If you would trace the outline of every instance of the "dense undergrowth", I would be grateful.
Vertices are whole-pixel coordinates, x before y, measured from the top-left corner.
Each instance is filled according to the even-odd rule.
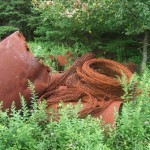
[[[105,132],[104,127],[100,126],[101,120],[94,119],[88,116],[84,119],[78,119],[78,112],[81,107],[80,103],[76,107],[72,106],[63,107],[63,104],[60,104],[59,110],[60,118],[58,122],[58,115],[48,116],[45,110],[46,106],[46,102],[44,101],[39,106],[36,102],[37,98],[33,85],[29,82],[29,86],[32,92],[32,109],[28,109],[24,99],[21,95],[20,97],[22,104],[22,109],[18,111],[16,110],[14,105],[12,105],[11,114],[9,115],[5,112],[0,111],[0,149],[3,150],[69,150],[132,150],[150,150],[150,100],[149,95],[150,87],[150,72],[148,69],[142,76],[135,75],[128,86],[123,78],[122,83],[125,93],[123,97],[124,103],[121,116],[117,117],[117,126],[115,130],[110,129],[110,131]]]
[[[73,55],[73,60],[69,59],[68,60],[68,64],[66,64],[64,69],[66,70],[68,68],[73,64],[73,62],[81,56],[87,53],[93,51],[89,48],[91,47],[86,46],[81,43],[77,43],[72,46],[73,47],[64,44],[58,45],[52,42],[49,42],[49,44],[40,42],[28,42],[29,47],[34,56],[38,59],[44,64],[49,67],[54,71],[56,71],[58,70],[56,62],[52,62],[49,56],[52,55],[56,57],[59,55],[65,56],[66,58],[66,53],[69,52],[71,52]]]

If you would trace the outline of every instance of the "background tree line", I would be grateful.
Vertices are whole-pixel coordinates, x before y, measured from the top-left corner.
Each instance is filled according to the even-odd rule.
[[[137,64],[141,65],[141,70],[143,71],[146,65],[150,63],[148,56],[150,51],[149,44],[150,16],[150,1],[144,0],[99,0],[55,0],[51,1],[41,0],[0,0],[0,38],[3,39],[11,33],[16,30],[20,30],[28,41],[34,40],[35,41],[39,41],[48,45],[52,43],[59,45],[59,44],[63,44],[67,47],[77,47],[80,52],[81,47],[85,46],[85,49],[93,51],[98,55],[96,56],[105,57],[110,59],[114,59],[120,62],[133,62]]]

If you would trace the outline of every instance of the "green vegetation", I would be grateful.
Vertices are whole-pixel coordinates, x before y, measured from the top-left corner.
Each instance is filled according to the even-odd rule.
[[[13,27],[18,28],[15,30],[20,30],[21,34],[22,32],[24,36],[25,36],[27,40],[33,40],[34,36],[34,33],[33,33],[36,27],[38,19],[36,16],[37,15],[35,11],[32,8],[32,4],[31,0],[18,0],[20,1],[12,0],[0,0],[0,26],[6,26],[13,28]],[[1,36],[1,31],[0,34],[0,38],[4,38],[10,34],[9,29],[5,36]]]
[[[18,28],[11,26],[0,26],[0,40],[6,37],[17,30],[20,30]]]
[[[149,111],[150,109],[149,96],[148,96],[150,89],[150,71],[148,70],[140,77],[135,75],[129,85],[126,85],[125,80],[122,80],[122,84],[124,88],[125,94],[123,98],[125,102],[123,107],[121,116],[117,118],[117,125],[116,130],[104,131],[104,127],[101,126],[101,120],[88,116],[84,119],[78,119],[78,112],[81,107],[80,103],[76,106],[69,105],[64,107],[63,104],[60,104],[58,114],[54,113],[53,115],[49,116],[46,112],[46,104],[44,100],[40,105],[36,103],[37,97],[33,86],[29,81],[29,86],[31,90],[32,100],[32,109],[28,109],[25,102],[23,97],[21,95],[22,109],[17,111],[13,105],[11,110],[11,114],[9,115],[5,112],[0,111],[0,150],[26,150],[24,149],[32,150],[50,150],[48,149],[57,150],[62,150],[66,149],[71,150],[71,149],[76,150],[133,150],[149,150],[150,144],[150,115]],[[139,83],[137,89],[143,92],[135,97],[135,87],[136,83]],[[135,101],[128,102],[129,97]],[[53,112],[50,109],[49,112]]]
[[[64,107],[60,107],[59,111],[60,117],[58,122],[58,114],[50,116],[46,114],[46,102],[44,101],[40,105],[36,103],[37,97],[33,86],[29,81],[29,86],[32,92],[32,109],[27,108],[24,98],[20,96],[22,103],[22,110],[16,110],[13,104],[11,114],[0,111],[0,150],[75,150],[150,150],[150,102],[149,98],[150,84],[150,71],[148,70],[150,62],[149,56],[150,50],[149,44],[150,22],[150,2],[147,0],[90,0],[55,0],[51,1],[45,0],[0,0],[0,41],[15,31],[19,30],[26,37],[29,46],[35,57],[39,59],[40,61],[54,70],[57,70],[56,65],[49,59],[50,55],[58,56],[59,55],[65,55],[69,50],[73,54],[75,59],[84,54],[93,51],[97,57],[102,57],[115,60],[121,63],[132,62],[141,67],[142,75],[135,75],[128,86],[123,77],[122,84],[125,94],[123,95],[124,103],[121,115],[117,117],[117,126],[115,130],[110,129],[106,134],[104,127],[100,126],[101,121],[88,116],[84,119],[79,119],[78,114],[81,104],[75,107],[71,106]],[[66,68],[70,66],[74,62],[70,62]]]
[[[102,50],[105,54],[105,45],[109,45],[109,41],[113,39],[114,43],[118,44],[118,38],[120,41],[121,48],[117,48],[114,46],[110,51],[115,54],[115,59],[119,61],[125,61],[134,60],[134,53],[138,54],[139,59],[142,63],[142,72],[147,63],[148,47],[148,43],[150,26],[149,21],[150,23],[150,3],[147,1],[135,0],[137,1],[122,0],[121,2],[117,0],[116,1],[110,0],[106,0],[98,1],[96,0],[92,1],[88,1],[80,0],[82,1],[74,0],[67,1],[65,0],[56,0],[52,2],[48,1],[34,1],[34,4],[41,13],[41,21],[40,25],[35,32],[39,36],[36,38],[42,41],[46,41],[50,40],[57,43],[62,42],[71,45],[76,42],[81,42],[84,44],[89,46],[92,50],[98,51]],[[128,38],[132,43],[128,43],[127,47],[134,45],[133,43],[137,42],[136,47],[135,45],[136,53],[133,46],[131,50],[126,49],[124,44]],[[139,49],[142,49],[142,55],[140,54]],[[138,42],[143,42],[143,45]],[[129,52],[123,52],[127,50]]]
[[[51,61],[50,56],[51,55],[56,56],[60,55],[64,55],[65,56],[67,52],[71,52],[73,55],[73,59],[75,60],[79,58],[79,56],[81,56],[88,52],[90,52],[92,51],[89,47],[84,45],[81,43],[76,43],[71,47],[67,45],[63,44],[59,44],[53,43],[52,42],[47,44],[48,43],[36,42],[28,42],[29,47],[35,57],[41,61],[44,64],[52,69],[54,70],[52,71],[56,71],[58,70],[57,65],[56,63]],[[65,70],[73,64],[73,62],[70,58],[68,61],[69,63],[65,66]]]
[[[90,51],[94,51],[98,57],[104,57],[109,59],[113,59],[123,63],[126,62],[131,62],[135,63],[140,66],[142,71],[143,71],[146,65],[149,65],[150,61],[148,56],[150,50],[149,46],[150,14],[150,5],[149,1],[145,0],[132,0],[134,1],[126,0],[100,0],[102,1],[94,0],[87,0],[89,1],[81,0],[55,0],[51,1],[45,0],[21,0],[19,1],[11,0],[3,1],[5,0],[0,0],[0,24],[1,28],[0,32],[1,40],[17,29],[21,31],[28,41],[36,42],[44,44],[47,48],[51,52],[62,54],[62,51],[58,51],[62,46],[67,49],[70,48],[75,52],[75,55],[82,54],[86,53]],[[57,46],[57,52],[50,49],[52,45]],[[78,50],[74,50],[75,46]],[[82,48],[82,47],[84,47],[84,52]]]

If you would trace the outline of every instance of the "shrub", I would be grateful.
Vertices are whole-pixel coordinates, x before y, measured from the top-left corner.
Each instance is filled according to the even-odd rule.
[[[18,27],[8,26],[0,26],[0,40],[4,39],[5,38],[12,33],[20,29],[16,28]]]
[[[32,105],[33,111],[32,109],[32,114],[30,117],[30,111],[27,107],[23,97],[21,95],[22,109],[17,111],[14,105],[12,107],[10,116],[5,112],[0,111],[0,149],[3,150],[43,150],[65,150],[63,149],[86,150],[84,149],[91,150],[91,149],[95,150],[99,149],[104,150],[111,150],[103,143],[104,139],[103,130],[100,126],[100,120],[94,119],[89,116],[84,119],[78,119],[78,113],[80,106],[75,107],[71,106],[64,107],[59,109],[59,115],[60,117],[59,122],[57,121],[58,117],[54,115],[55,116],[48,116],[46,112],[46,104],[44,100],[40,106],[35,101],[37,97],[34,91],[34,88],[29,81],[30,88],[32,91],[32,98],[34,103]]]
[[[119,62],[121,63],[128,62],[134,62],[132,63],[140,64],[141,62],[142,57],[140,52],[141,51],[136,49],[139,47],[139,43],[131,38],[131,37],[126,38],[122,36],[120,40],[120,37],[116,37],[115,40],[113,36],[113,39],[109,37],[110,39],[105,42],[103,48],[105,52],[105,56],[110,59],[114,59]]]
[[[59,112],[61,116],[59,122],[52,122],[48,124],[48,128],[50,132],[51,136],[50,140],[52,144],[51,147],[51,149],[58,149],[62,150],[66,149],[83,150],[88,149],[86,150],[91,150],[91,149],[95,150],[99,149],[104,150],[109,150],[103,142],[105,137],[103,133],[103,129],[100,126],[101,121],[97,119],[92,118],[89,116],[84,119],[79,119],[77,115],[80,107],[78,105],[76,108],[73,106],[69,105],[65,108],[61,109],[60,110]]]
[[[37,99],[36,93],[33,85],[29,81],[29,86],[31,90],[32,100],[32,105],[30,110],[27,107],[24,99],[21,95],[22,109],[17,111],[13,104],[10,115],[5,112],[0,111],[0,149],[3,150],[50,150],[48,149],[55,150],[94,150],[149,150],[150,146],[150,112],[149,114],[150,106],[149,100],[150,82],[149,78],[150,72],[148,69],[142,76],[135,75],[131,81],[131,83],[127,85],[124,79],[122,80],[122,84],[125,94],[122,98],[124,99],[124,103],[121,115],[117,120],[117,125],[116,129],[108,131],[105,134],[103,127],[100,126],[101,120],[95,119],[88,116],[83,119],[78,118],[78,112],[81,107],[80,103],[76,106],[69,105],[65,107],[60,102],[58,112],[50,116],[46,112],[46,101],[43,101],[40,105],[36,103]],[[50,109],[49,112],[53,112]]]
[[[136,75],[133,78],[131,84],[127,85],[123,84],[125,87],[124,88],[125,94],[123,98],[126,102],[124,103],[122,111],[122,115],[120,117],[117,121],[117,129],[110,133],[110,137],[107,142],[108,142],[109,147],[112,147],[112,150],[148,150],[148,148],[150,140],[150,112],[149,114],[150,106],[149,96],[150,86],[150,81],[149,79],[150,75],[150,71],[147,70],[144,74],[140,77]],[[136,85],[136,90],[134,89],[135,87]],[[131,99],[135,101],[130,101]]]
[[[73,58],[75,61],[78,57],[83,55],[87,53],[87,52],[91,52],[91,49],[87,46],[81,43],[76,43],[71,46],[70,46],[63,44],[56,44],[52,42],[47,43],[37,42],[29,42],[28,44],[30,48],[30,49],[35,57],[37,58],[43,63],[47,66],[51,68],[55,71],[57,70],[57,63],[51,61],[50,57],[49,56],[51,55],[56,56],[61,55],[65,56],[67,52],[71,52],[73,54]],[[73,64],[73,62],[70,58],[68,61],[69,63],[65,66],[65,70]]]

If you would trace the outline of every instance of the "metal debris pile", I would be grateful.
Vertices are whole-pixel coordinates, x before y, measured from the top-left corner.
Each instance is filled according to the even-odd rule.
[[[56,78],[54,77],[53,81],[51,82],[44,95],[42,96],[41,96],[40,100],[45,99],[47,100],[48,109],[51,108],[57,111],[58,105],[61,101],[65,104],[66,104],[70,103],[74,105],[79,101],[83,104],[83,108],[82,109],[79,113],[81,118],[89,114],[93,115],[93,116],[98,112],[100,112],[107,108],[112,102],[117,101],[122,101],[121,97],[123,93],[122,87],[120,82],[117,77],[122,77],[123,73],[125,75],[128,82],[129,82],[132,75],[132,73],[124,66],[114,61],[105,59],[96,59],[92,53],[90,53],[85,55],[75,62],[73,66],[68,70],[61,75]]]
[[[16,101],[15,102],[17,109],[21,108],[19,93],[24,96],[26,100],[28,105],[30,105],[30,90],[28,87],[28,80],[30,80],[33,84],[39,97],[39,102],[45,98],[47,102],[47,109],[51,108],[55,111],[57,111],[59,102],[63,102],[66,106],[66,104],[70,103],[75,106],[80,100],[83,106],[79,113],[79,117],[84,117],[90,113],[93,117],[99,117],[100,115],[107,116],[102,119],[106,120],[108,119],[107,117],[113,118],[109,123],[114,123],[114,113],[115,101],[116,103],[117,111],[119,111],[119,107],[122,102],[121,96],[123,95],[122,87],[118,77],[122,77],[123,73],[129,83],[132,74],[125,66],[114,61],[105,59],[96,59],[92,53],[87,54],[83,56],[72,65],[68,70],[63,73],[50,76],[50,70],[42,64],[30,53],[23,36],[19,32],[15,32],[0,43],[0,50],[1,54],[0,65],[1,74],[0,75],[0,101],[3,101],[3,109],[11,108],[12,101]],[[110,116],[106,115],[109,111]]]

